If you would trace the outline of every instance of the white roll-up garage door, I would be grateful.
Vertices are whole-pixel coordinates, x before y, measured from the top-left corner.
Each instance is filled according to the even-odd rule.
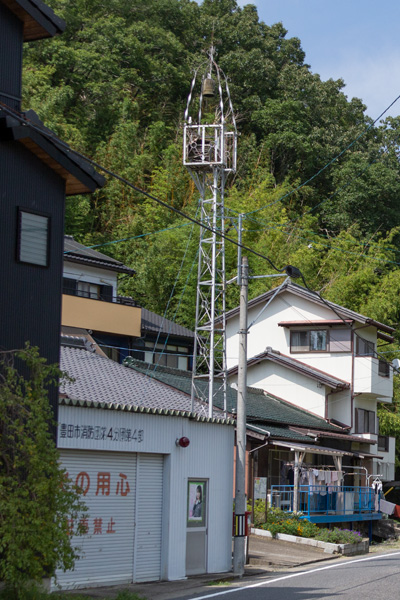
[[[72,481],[81,487],[85,493],[84,499],[89,510],[81,519],[81,523],[87,530],[86,535],[74,537],[73,543],[82,549],[82,557],[76,562],[74,571],[57,572],[57,580],[63,589],[97,586],[111,583],[131,583],[133,575],[133,560],[135,525],[135,502],[137,482],[137,454],[127,453],[80,451],[69,451],[65,450],[60,452],[63,465]],[[76,529],[77,523],[71,523],[71,527]]]
[[[162,524],[163,498],[163,456],[152,454],[139,454],[137,466],[139,484],[137,488],[136,509],[137,513],[135,543],[135,563],[134,580],[138,582],[152,581],[160,579],[161,565]]]
[[[91,587],[112,584],[159,580],[161,573],[162,516],[164,498],[163,493],[163,455],[89,451],[62,450],[60,453],[63,467],[67,470],[69,478],[83,489],[85,502],[89,511],[78,520],[88,530],[84,536],[74,536],[73,545],[81,548],[82,556],[76,563],[73,571],[57,572],[57,583],[64,589]],[[71,523],[71,529],[76,529],[78,523]]]

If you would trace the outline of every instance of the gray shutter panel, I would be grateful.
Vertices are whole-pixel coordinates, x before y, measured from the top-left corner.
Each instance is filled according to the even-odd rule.
[[[69,295],[74,295],[76,294],[77,282],[75,279],[63,277],[63,293]]]
[[[351,329],[334,329],[334,328],[330,330],[329,338],[330,340],[329,348],[330,352],[351,352]]]
[[[369,411],[369,430],[368,428],[369,433],[375,433],[375,412],[371,411]]]
[[[101,285],[100,288],[100,296],[103,301],[105,301],[112,302],[113,298],[113,287],[111,286],[105,285]]]
[[[356,433],[364,433],[364,412],[366,412],[362,409],[356,408],[355,411],[355,419]]]
[[[137,504],[137,509],[135,544],[135,563],[134,578],[135,582],[153,581],[160,580],[161,574],[162,515],[163,509],[163,455],[140,454],[138,458],[138,484],[136,500]]]

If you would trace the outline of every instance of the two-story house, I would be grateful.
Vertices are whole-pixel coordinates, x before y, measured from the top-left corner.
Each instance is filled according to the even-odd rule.
[[[0,303],[3,318],[0,333],[0,350],[22,349],[26,342],[39,347],[40,352],[51,364],[59,361],[59,336],[61,317],[61,282],[63,251],[62,246],[65,196],[93,192],[104,184],[105,180],[88,163],[74,156],[66,145],[44,126],[33,111],[21,112],[22,51],[24,43],[51,37],[63,31],[66,23],[40,0],[0,0],[0,193],[1,205],[0,234],[0,252],[2,264],[2,278],[0,288]],[[55,415],[57,411],[57,392],[52,388],[49,396]]]
[[[165,365],[186,370],[191,368],[194,339],[194,332],[166,318],[140,306],[134,299],[118,295],[118,276],[129,277],[135,275],[135,271],[122,263],[94,249],[88,248],[76,241],[72,236],[66,235],[64,241],[63,295],[62,310],[62,323],[65,333],[73,333],[73,328],[83,329],[90,332],[93,339],[108,357],[120,363],[128,356],[154,364]]]
[[[391,403],[393,393],[393,368],[379,355],[378,342],[389,343],[393,341],[394,328],[323,299],[319,295],[287,280],[280,288],[271,290],[250,301],[248,307],[248,385],[262,389],[347,430],[352,439],[351,450],[363,456],[361,472],[368,472],[368,476],[381,475],[384,480],[394,479],[394,438],[380,438],[376,411],[378,402]],[[239,308],[227,312],[227,339],[228,373],[231,385],[237,382],[239,313]]]

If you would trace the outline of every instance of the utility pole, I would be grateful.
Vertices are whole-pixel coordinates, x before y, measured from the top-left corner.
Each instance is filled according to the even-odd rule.
[[[240,285],[240,310],[239,333],[239,352],[238,375],[237,406],[236,447],[235,492],[235,529],[233,563],[233,570],[235,574],[241,577],[244,573],[245,555],[245,519],[246,505],[245,484],[246,440],[246,402],[247,380],[247,337],[248,333],[247,329],[248,295],[248,259],[244,255],[241,262]]]

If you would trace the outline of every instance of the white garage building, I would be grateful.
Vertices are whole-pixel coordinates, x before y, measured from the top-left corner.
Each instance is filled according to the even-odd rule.
[[[180,579],[192,574],[226,572],[231,570],[233,464],[234,431],[233,422],[224,419],[222,413],[216,412],[213,420],[206,417],[208,407],[196,403],[196,413],[190,413],[190,398],[185,394],[155,380],[82,348],[63,346],[61,350],[61,367],[76,380],[61,387],[59,413],[58,444],[63,464],[71,480],[83,489],[89,512],[78,519],[86,534],[74,537],[74,543],[81,548],[82,556],[71,571],[57,573],[58,584],[64,589],[123,583]],[[70,523],[72,533],[79,523]]]

